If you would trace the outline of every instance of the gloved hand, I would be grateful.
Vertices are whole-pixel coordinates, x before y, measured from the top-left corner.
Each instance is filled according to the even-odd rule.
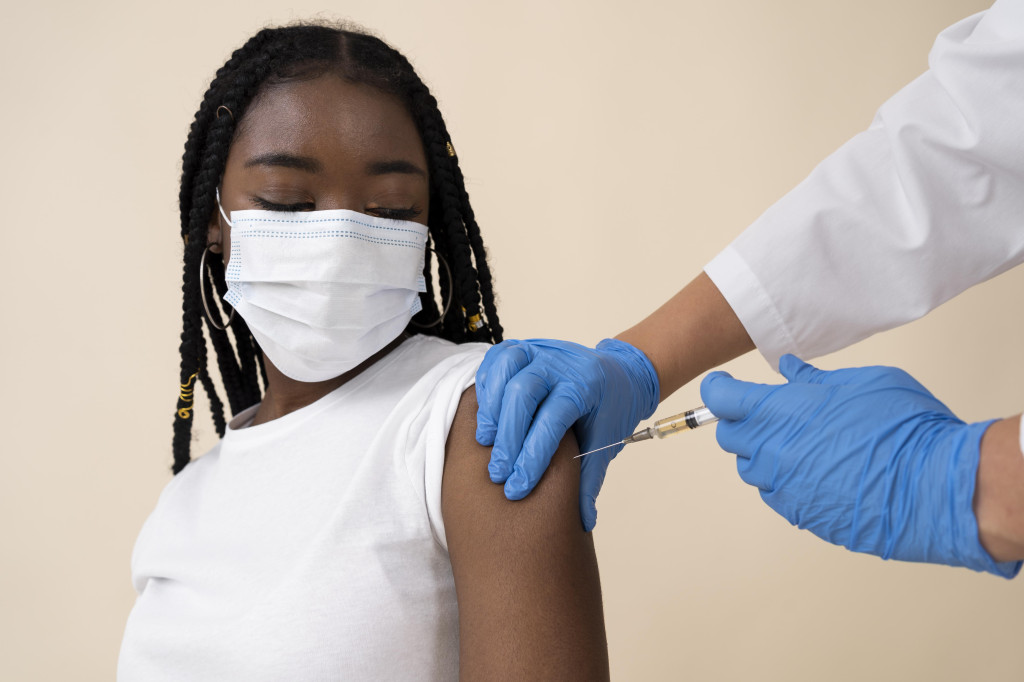
[[[540,479],[566,431],[573,426],[582,452],[614,443],[631,434],[638,423],[655,412],[660,394],[657,374],[645,355],[628,343],[605,338],[594,350],[571,342],[543,339],[506,341],[489,349],[477,374],[478,424],[476,438],[480,444],[493,447],[488,469],[492,482],[503,483],[507,499],[518,500],[529,494]],[[596,501],[609,463],[623,446],[581,458],[580,507],[584,528],[589,532],[596,525]]]
[[[701,383],[701,394],[706,406],[721,419],[716,429],[720,447],[738,455],[738,472],[744,481],[759,488],[765,502],[790,522],[832,543],[881,557],[962,566],[1007,577],[1015,575],[1021,564],[1012,562],[996,563],[981,546],[972,508],[981,437],[991,422],[965,423],[908,374],[896,368],[875,367],[822,371],[788,354],[779,363],[788,384],[764,385],[737,381],[722,371],[709,374]]]

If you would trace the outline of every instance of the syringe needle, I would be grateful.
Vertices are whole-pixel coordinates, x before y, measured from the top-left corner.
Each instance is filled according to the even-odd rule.
[[[573,458],[579,458],[599,451],[619,445],[624,443],[624,441],[620,441],[603,447],[580,454]]]

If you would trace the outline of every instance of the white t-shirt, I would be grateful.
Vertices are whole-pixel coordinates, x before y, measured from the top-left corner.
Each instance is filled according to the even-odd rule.
[[[273,421],[249,427],[256,406],[237,415],[219,445],[189,465],[168,484],[137,539],[132,558],[133,583],[139,595],[127,622],[118,668],[121,682],[198,681],[448,680],[458,676],[458,612],[440,505],[445,442],[462,393],[472,382],[488,345],[458,344],[416,335],[345,385],[312,404]]]

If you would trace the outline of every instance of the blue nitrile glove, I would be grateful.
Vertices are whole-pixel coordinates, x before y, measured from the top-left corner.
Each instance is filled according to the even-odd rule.
[[[948,564],[1013,578],[1022,565],[1018,562],[996,563],[980,544],[973,502],[981,436],[991,422],[965,423],[908,374],[896,368],[874,367],[821,371],[789,354],[780,359],[780,370],[789,383],[781,385],[763,385],[737,381],[724,372],[712,372],[701,383],[701,395],[707,407],[720,418],[716,436],[722,448],[737,455],[738,472],[744,481],[759,488],[764,501],[791,523],[835,544],[888,559]]]
[[[574,426],[581,453],[614,443],[631,434],[638,423],[653,414],[659,399],[659,382],[654,368],[642,352],[621,340],[605,339],[594,349],[566,341],[533,339],[524,341],[507,340],[489,349],[477,374],[476,389],[479,406],[476,438],[480,444],[493,447],[488,469],[492,482],[503,483],[507,499],[518,500],[529,494],[540,479],[565,433]],[[609,463],[620,450],[621,446],[582,458],[580,489],[581,519],[587,532],[596,525],[596,501]]]

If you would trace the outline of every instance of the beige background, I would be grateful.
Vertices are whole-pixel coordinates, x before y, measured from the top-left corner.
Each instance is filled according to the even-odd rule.
[[[111,680],[123,627],[134,597],[129,581],[129,556],[135,536],[169,477],[171,427],[176,392],[180,309],[176,183],[187,126],[216,67],[260,25],[311,16],[348,17],[371,27],[410,56],[442,103],[489,248],[508,337],[557,336],[590,343],[622,330],[670,296],[739,231],[846,139],[868,125],[877,105],[923,70],[933,37],[945,26],[986,6],[987,0],[796,0],[485,2],[354,0],[343,3],[195,0],[156,4],[123,1],[24,3],[5,13],[0,183],[4,219],[2,449],[0,484],[0,678],[7,680]],[[1024,676],[1024,584],[942,567],[899,564],[846,552],[790,527],[744,485],[708,430],[630,449],[614,465],[599,504],[598,542],[613,673],[616,679],[959,680]],[[1022,323],[1018,305],[1024,270],[974,289],[923,320],[819,361],[827,368],[871,362],[901,365],[912,372],[967,420],[1012,414],[1022,409]],[[770,381],[774,375],[752,354],[728,367],[742,377]],[[696,384],[670,398],[661,415],[697,404]],[[213,443],[212,428],[202,412],[199,451]]]

